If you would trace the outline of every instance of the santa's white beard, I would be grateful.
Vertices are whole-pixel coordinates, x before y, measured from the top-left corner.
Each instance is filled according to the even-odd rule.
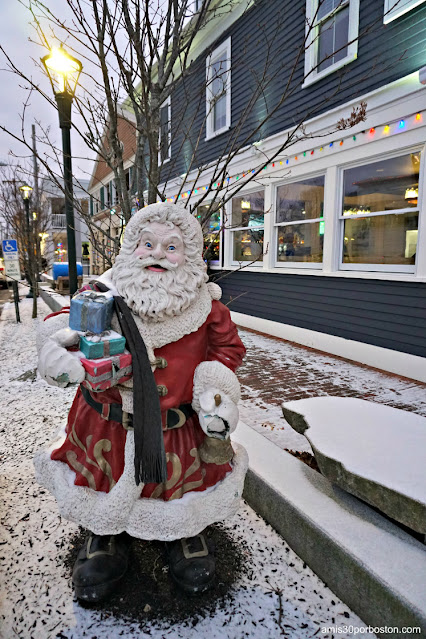
[[[146,317],[152,320],[161,321],[169,317],[178,316],[199,298],[201,288],[207,278],[204,264],[200,258],[200,264],[186,263],[176,268],[171,269],[169,264],[167,270],[160,272],[155,272],[148,269],[145,264],[166,266],[167,262],[163,260],[142,259],[136,256],[132,256],[124,261],[117,260],[112,269],[111,276],[117,290],[134,313],[142,318]]]

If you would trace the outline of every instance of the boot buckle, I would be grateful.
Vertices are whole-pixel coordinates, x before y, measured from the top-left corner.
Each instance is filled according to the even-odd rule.
[[[189,559],[197,557],[203,557],[208,556],[209,552],[204,536],[201,534],[190,539],[199,539],[202,547],[202,550],[197,551],[193,552],[190,551],[187,539],[181,539],[182,548],[185,559]]]

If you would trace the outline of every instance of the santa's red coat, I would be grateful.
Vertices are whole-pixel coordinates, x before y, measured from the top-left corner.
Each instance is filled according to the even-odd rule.
[[[156,368],[154,375],[157,385],[167,387],[167,394],[159,398],[163,420],[163,434],[167,458],[168,480],[163,484],[145,484],[141,497],[158,498],[166,501],[178,498],[189,491],[202,491],[223,479],[232,469],[230,464],[216,465],[201,461],[198,450],[205,438],[196,415],[192,415],[180,428],[168,430],[166,422],[167,410],[192,403],[194,371],[202,361],[219,361],[233,371],[241,364],[245,351],[227,307],[218,301],[213,301],[211,311],[205,322],[198,330],[154,351],[156,358],[163,358],[167,363],[166,368]],[[64,443],[52,452],[51,459],[67,463],[76,473],[75,485],[87,486],[97,491],[109,492],[118,480],[124,470],[124,451],[126,431],[120,423],[106,420],[85,402],[79,387],[69,414]],[[119,390],[115,387],[103,392],[93,393],[94,400],[104,404],[122,402]]]

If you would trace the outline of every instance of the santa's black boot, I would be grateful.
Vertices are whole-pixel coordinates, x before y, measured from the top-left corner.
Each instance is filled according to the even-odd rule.
[[[166,544],[170,574],[177,585],[187,592],[194,594],[205,591],[213,586],[215,575],[215,558],[213,554],[213,549],[204,535],[200,534],[194,537],[176,540]]]
[[[90,603],[96,603],[102,601],[110,595],[126,572],[128,564],[128,554],[131,538],[125,533],[114,535],[101,536],[89,533],[84,545],[79,552],[73,570],[72,581],[77,599]]]

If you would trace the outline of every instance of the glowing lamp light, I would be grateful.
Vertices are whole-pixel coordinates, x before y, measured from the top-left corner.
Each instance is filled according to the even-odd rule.
[[[422,119],[422,115],[419,113],[417,113],[415,117],[416,122],[417,121],[421,121]]]
[[[323,151],[323,147],[320,147],[320,152],[322,152]]]
[[[251,204],[250,201],[244,201],[244,199],[241,203],[241,208],[244,209],[249,209],[251,208]]]
[[[314,154],[314,150],[312,150],[311,153],[312,156]]]
[[[287,166],[289,163],[289,159],[287,159],[286,162]]]
[[[405,126],[405,122],[404,120],[400,120],[399,123],[399,128],[404,128]]]
[[[54,48],[45,56],[41,60],[45,68],[53,89],[55,95],[65,93],[73,97],[75,96],[75,92],[79,77],[82,70],[82,64],[80,61],[68,54],[62,45],[58,48]]]
[[[354,140],[352,141],[356,141],[356,135],[353,135],[352,139]]]
[[[410,187],[406,189],[405,194],[405,199],[414,199],[418,198],[418,188],[416,187]]]
[[[37,220],[37,212],[34,211],[32,214],[33,220]]]
[[[334,144],[332,141],[329,145],[329,147],[333,147],[333,143]]]
[[[20,187],[19,188],[19,189],[21,192],[23,199],[26,200],[30,198],[31,192],[34,189],[28,185],[24,185]]]
[[[339,146],[342,146],[344,142],[343,141],[342,139],[339,144],[341,145]]]
[[[383,132],[384,134],[388,134],[390,130],[389,124],[388,126],[387,124],[384,128]]]
[[[305,157],[306,156],[306,152],[303,152],[303,156]]]
[[[374,134],[375,133],[375,129],[373,126],[371,129],[370,127],[370,131],[369,129],[370,134]]]
[[[295,158],[296,162],[298,159],[298,157],[296,155]]]

